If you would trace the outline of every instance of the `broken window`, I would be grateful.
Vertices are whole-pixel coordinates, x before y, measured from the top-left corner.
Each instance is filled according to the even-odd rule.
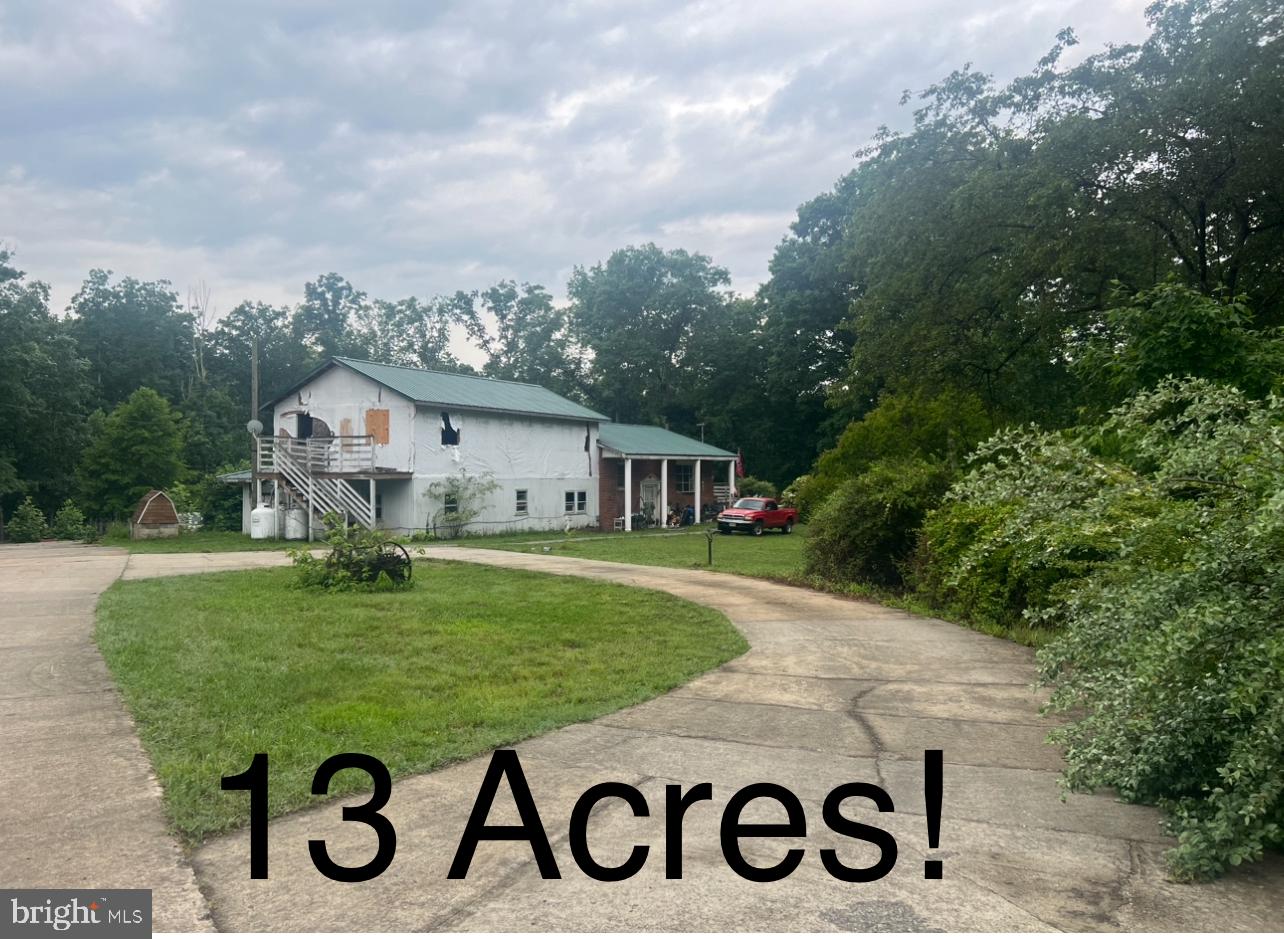
[[[441,414],[441,445],[458,445],[460,442],[460,431],[453,426],[448,412],[443,411]]]
[[[693,474],[693,466],[690,464],[676,464],[673,466],[675,485],[675,490],[680,493],[694,493]]]
[[[517,515],[524,515],[528,514],[528,490],[523,489],[516,490],[515,509]]]

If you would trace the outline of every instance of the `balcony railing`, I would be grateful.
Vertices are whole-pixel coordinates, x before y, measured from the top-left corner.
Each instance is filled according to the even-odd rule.
[[[369,435],[315,437],[301,440],[287,437],[261,436],[257,438],[257,470],[262,473],[279,472],[278,452],[293,464],[312,474],[361,474],[375,470],[373,437]]]

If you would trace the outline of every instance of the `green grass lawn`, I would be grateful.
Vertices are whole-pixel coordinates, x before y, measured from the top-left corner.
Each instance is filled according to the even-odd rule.
[[[125,548],[134,553],[162,553],[217,552],[252,550],[275,550],[282,551],[290,547],[297,547],[300,543],[269,539],[252,539],[247,535],[239,532],[197,531],[181,534],[177,537],[133,540],[128,537],[104,537],[101,543],[108,546]]]
[[[98,610],[97,640],[133,714],[162,786],[173,827],[190,842],[243,824],[248,819],[248,793],[220,791],[220,777],[244,771],[256,751],[270,754],[270,814],[277,815],[317,800],[309,791],[315,768],[329,755],[356,750],[380,758],[395,775],[426,771],[566,724],[589,719],[653,697],[745,651],[748,646],[723,615],[662,593],[579,579],[450,562],[419,562],[412,590],[388,593],[319,594],[295,589],[289,568],[120,582],[104,594]],[[365,774],[347,770],[335,777],[331,795],[368,788]]]
[[[654,566],[712,570],[768,578],[789,579],[800,574],[805,526],[798,526],[790,536],[771,531],[759,537],[748,535],[715,535],[713,542],[713,567],[708,566],[708,543],[704,529],[680,529],[674,532],[646,531],[610,534],[577,532],[565,537],[557,533],[529,533],[468,538],[453,543],[468,547],[481,547],[544,554],[544,547],[551,554]]]

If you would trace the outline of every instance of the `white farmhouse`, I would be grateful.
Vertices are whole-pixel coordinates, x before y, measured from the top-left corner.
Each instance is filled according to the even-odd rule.
[[[224,478],[245,485],[245,531],[255,505],[275,510],[275,531],[291,537],[308,537],[326,512],[336,512],[355,524],[404,533],[459,534],[462,515],[466,533],[575,528],[630,529],[639,524],[663,524],[675,508],[697,519],[730,497],[735,477],[735,454],[660,428],[610,423],[602,414],[534,385],[335,357],[264,406],[272,410],[274,434],[258,437],[254,471]]]

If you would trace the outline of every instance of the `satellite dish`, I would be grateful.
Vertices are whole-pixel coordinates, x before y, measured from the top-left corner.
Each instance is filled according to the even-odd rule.
[[[258,419],[252,419],[246,423],[246,428],[249,433],[254,436],[258,436],[263,431],[264,425]]]

